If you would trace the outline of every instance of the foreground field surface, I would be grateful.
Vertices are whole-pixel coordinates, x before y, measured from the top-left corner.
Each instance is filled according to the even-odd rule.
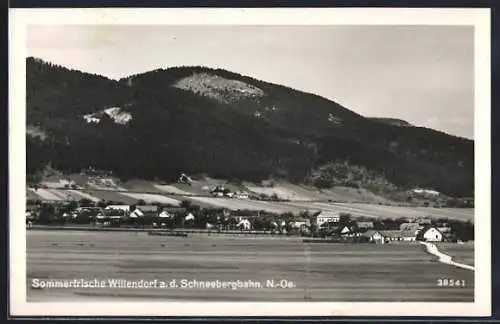
[[[474,272],[439,263],[418,244],[407,245],[399,244],[376,245],[372,244],[305,244],[299,239],[200,237],[181,238],[149,236],[138,233],[98,233],[33,231],[27,233],[27,289],[28,301],[73,300],[77,301],[83,298],[117,300],[140,298],[160,300],[257,301],[473,301]],[[113,288],[87,289],[80,288],[62,289],[33,289],[31,285],[34,278],[41,279],[100,279],[157,280],[168,281],[172,279],[181,280],[254,280],[262,283],[263,288],[243,289],[122,289]],[[439,278],[466,280],[467,287],[438,287],[436,283]],[[295,288],[264,288],[266,280],[278,282],[283,279],[294,284]]]

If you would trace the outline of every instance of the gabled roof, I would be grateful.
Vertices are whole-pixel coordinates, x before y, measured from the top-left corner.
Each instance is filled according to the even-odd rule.
[[[113,209],[117,209],[121,210],[128,211],[130,210],[130,206],[128,205],[110,205],[105,208],[107,210]]]
[[[130,216],[131,218],[138,217],[143,217],[144,215],[144,214],[141,210],[137,209],[135,209],[135,210],[131,212]]]
[[[171,218],[173,215],[167,211],[162,211],[159,215],[160,218]]]
[[[407,230],[384,230],[382,231],[378,231],[383,235],[381,236],[388,237],[399,238],[399,237],[403,238],[404,237],[414,237],[416,236],[415,231]]]
[[[427,226],[425,227],[421,230],[422,235],[423,234],[424,234],[428,231],[432,229],[436,230],[437,231],[442,234],[443,234],[437,227],[433,226]]]
[[[362,234],[362,236],[367,237],[371,237],[377,233],[381,234],[380,231],[371,229],[368,229],[367,231]]]

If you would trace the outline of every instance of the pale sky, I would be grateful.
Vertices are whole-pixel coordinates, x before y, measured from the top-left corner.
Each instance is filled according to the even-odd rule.
[[[27,37],[27,54],[66,67],[117,79],[159,68],[194,65],[221,68],[322,96],[335,101],[364,116],[387,117],[403,119],[415,125],[433,128],[450,134],[474,139],[474,78],[473,27],[461,26],[200,26],[132,26],[108,25],[104,26],[29,26]]]

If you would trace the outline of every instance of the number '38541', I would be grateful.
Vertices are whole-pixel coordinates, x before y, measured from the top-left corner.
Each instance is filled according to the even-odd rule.
[[[448,278],[438,278],[436,284],[437,282],[437,286],[442,287],[464,287],[466,286],[466,282],[467,281],[463,280]]]

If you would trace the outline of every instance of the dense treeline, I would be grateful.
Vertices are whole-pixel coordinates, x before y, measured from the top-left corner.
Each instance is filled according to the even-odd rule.
[[[177,178],[180,172],[209,174],[218,177],[257,181],[271,176],[285,178],[297,183],[319,178],[331,179],[331,168],[325,167],[334,162],[347,161],[349,165],[369,170],[371,178],[383,179],[399,190],[418,186],[431,188],[456,196],[473,196],[473,142],[424,128],[391,126],[362,117],[329,100],[222,70],[213,70],[201,67],[185,67],[153,71],[116,82],[100,76],[73,71],[30,58],[27,61],[27,124],[35,126],[47,135],[45,139],[27,137],[27,173],[33,175],[47,164],[57,169],[68,172],[77,172],[89,166],[112,171],[123,178],[157,178],[168,180]],[[230,105],[197,94],[172,87],[177,80],[197,72],[214,73],[222,77],[246,82],[264,91],[263,97],[245,99]],[[99,124],[87,124],[81,116],[115,106],[133,115],[132,121],[125,125],[116,124],[109,118],[104,117]],[[262,113],[262,118],[255,118],[255,112]],[[360,186],[371,185],[366,182],[358,181]]]
[[[358,228],[358,222],[373,222],[373,230],[381,231],[388,230],[400,230],[402,224],[410,222],[406,217],[394,218],[388,218],[354,217],[347,213],[341,213],[337,223],[325,223],[318,227],[313,213],[303,212],[298,215],[290,213],[273,213],[264,211],[258,212],[251,210],[239,210],[236,214],[249,220],[252,230],[263,231],[283,230],[288,234],[299,234],[318,237],[339,236],[343,228],[347,226],[355,231],[364,232],[368,228]],[[122,216],[115,225],[130,225],[152,227],[154,223],[164,223],[166,228],[175,229],[187,228],[196,229],[205,229],[213,226],[220,229],[236,229],[239,222],[237,217],[228,216],[223,208],[202,208],[188,200],[181,202],[180,208],[157,203],[153,204],[158,207],[157,212],[145,212],[144,216],[138,221],[130,218],[120,210],[98,210],[101,215],[114,216],[118,215]],[[95,224],[95,218],[97,211],[77,211],[77,207],[90,208],[98,207],[103,208],[109,205],[120,205],[120,202],[102,201],[95,203],[87,199],[83,199],[78,202],[74,201],[58,205],[36,201],[29,201],[30,211],[30,217],[26,219],[36,224],[46,225]],[[457,240],[466,241],[474,240],[474,224],[470,220],[465,221],[453,219],[442,218],[440,219],[429,219],[429,224],[420,226],[423,228],[432,226],[448,230],[443,232],[446,241],[456,242]],[[158,214],[163,208],[170,209],[169,213],[173,217],[166,219],[159,219]],[[139,201],[134,205],[129,206],[131,211],[147,204],[143,201]],[[304,222],[306,228],[294,226],[295,221]],[[189,221],[185,218],[187,214],[192,214],[195,218]]]

